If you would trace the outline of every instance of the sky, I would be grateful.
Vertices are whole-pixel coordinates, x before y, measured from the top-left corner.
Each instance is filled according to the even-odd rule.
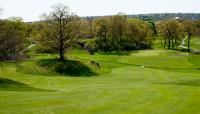
[[[40,20],[40,15],[44,13],[45,12],[49,13],[47,12],[51,11],[51,6],[57,3],[62,3],[67,5],[70,7],[70,11],[75,13],[80,16],[96,16],[111,15],[116,14],[120,12],[122,12],[126,14],[136,14],[157,13],[200,13],[200,0],[0,0],[0,6],[3,10],[1,13],[0,18],[4,18],[2,19],[8,18],[13,16],[22,17],[24,21],[28,22],[31,21],[35,21]]]

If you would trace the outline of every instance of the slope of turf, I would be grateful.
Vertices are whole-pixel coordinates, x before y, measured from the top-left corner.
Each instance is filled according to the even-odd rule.
[[[17,64],[17,71],[20,72],[33,75],[45,75],[47,76],[62,75],[75,77],[80,76],[92,76],[96,75],[95,72],[92,71],[91,68],[79,61],[73,60],[69,60],[61,61],[57,59],[53,58],[51,59],[43,59],[37,60],[36,64],[35,61],[23,62]]]
[[[200,100],[200,73],[198,68],[200,68],[200,56],[196,55],[188,55],[185,53],[167,50],[157,50],[149,51],[148,50],[135,52],[127,55],[113,55],[97,53],[96,55],[89,55],[84,52],[74,51],[66,55],[69,60],[79,61],[93,71],[96,75],[89,77],[69,77],[45,68],[38,73],[33,74],[21,71],[25,71],[34,67],[32,71],[37,70],[36,67],[41,68],[41,63],[38,67],[38,62],[40,63],[42,58],[43,62],[47,59],[52,59],[56,57],[55,55],[51,55],[45,54],[36,56],[33,60],[20,63],[24,67],[20,67],[12,65],[7,66],[5,71],[0,71],[0,77],[7,80],[15,80],[15,82],[19,82],[31,87],[47,90],[58,90],[49,92],[43,91],[38,92],[30,91],[7,91],[5,87],[3,91],[0,91],[0,114],[25,114],[29,113],[38,114],[50,113],[61,114],[167,114],[199,114]],[[100,63],[101,68],[99,69],[90,64],[91,61],[96,61]],[[51,72],[51,77],[46,75]]]
[[[24,84],[19,82],[4,78],[0,78],[0,91],[13,91],[24,92],[22,91],[27,92],[47,92],[52,91],[54,90],[49,90],[36,88],[32,87],[27,84]]]

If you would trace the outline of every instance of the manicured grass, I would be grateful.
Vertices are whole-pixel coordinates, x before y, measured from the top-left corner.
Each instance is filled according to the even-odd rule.
[[[0,70],[0,114],[80,114],[199,114],[200,100],[200,55],[188,55],[187,53],[168,50],[148,50],[131,52],[127,55],[103,54],[98,53],[94,55],[88,55],[87,52],[76,50],[65,55],[69,58],[67,62],[71,62],[75,63],[75,67],[80,74],[73,78],[70,74],[59,72],[54,68],[53,64],[57,65],[65,70],[69,70],[68,63],[56,62],[55,58],[58,55],[44,54],[37,55],[31,60],[14,64],[7,65],[4,71]],[[91,61],[99,62],[101,67],[100,69],[93,65]],[[90,76],[92,72],[94,75]]]
[[[198,50],[200,50],[200,37],[195,37],[191,39],[191,49]]]
[[[190,44],[190,48],[193,50],[200,50],[200,37],[194,37],[196,36],[192,37],[191,36]],[[185,41],[185,45],[187,48],[188,44],[188,39],[186,39]],[[186,49],[186,51],[187,51],[187,50]]]

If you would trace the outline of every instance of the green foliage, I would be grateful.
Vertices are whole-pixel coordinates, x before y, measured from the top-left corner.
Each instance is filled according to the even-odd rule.
[[[55,52],[55,51],[59,53],[60,57],[60,60],[64,60],[64,54],[67,49],[71,47],[74,42],[79,38],[79,24],[80,24],[79,20],[80,20],[78,16],[73,14],[69,12],[69,9],[67,5],[62,4],[58,3],[60,4],[54,4],[56,5],[52,6],[52,10],[48,15],[43,13],[44,23],[43,27],[45,28],[42,33],[41,35],[40,42],[42,45],[46,45],[47,49],[50,49],[50,51]],[[51,50],[56,50],[54,51]]]
[[[200,19],[198,20],[192,21],[194,22],[195,30],[194,36],[198,36],[199,38],[200,34]]]
[[[128,45],[128,42],[133,44],[135,44],[135,48],[138,49],[147,49],[151,48],[152,44],[152,39],[153,41],[152,36],[153,34],[151,29],[150,28],[150,24],[144,21],[137,19],[130,19],[128,23],[128,29],[127,34],[129,38],[129,39],[127,43]],[[124,45],[126,45],[125,43]],[[133,46],[132,48],[134,48]]]
[[[97,50],[96,41],[96,39],[90,39],[92,40],[88,40],[85,44],[85,47],[88,51],[90,54],[90,55],[94,55]]]
[[[79,44],[83,47],[82,48],[86,49],[89,53],[90,55],[94,55],[97,50],[96,39],[94,38],[92,39],[87,39],[79,40]]]
[[[26,34],[26,24],[19,19],[17,18],[18,19],[12,18],[8,19],[10,20],[0,20],[0,44],[1,42],[0,49],[0,53],[2,54],[15,53],[25,48],[26,47],[28,42],[27,43]]]
[[[177,49],[178,46],[184,37],[184,32],[183,25],[176,20],[172,19],[168,20],[164,20],[157,22],[157,27],[159,35],[161,39],[161,42],[164,48],[167,47],[169,48],[167,49]]]
[[[150,24],[144,21],[137,19],[128,19],[126,15],[118,14],[118,15],[107,17],[101,18],[96,20],[97,39],[96,44],[97,42],[98,49],[105,51],[120,50],[124,50],[143,49],[147,49],[151,48],[152,42],[152,32]]]

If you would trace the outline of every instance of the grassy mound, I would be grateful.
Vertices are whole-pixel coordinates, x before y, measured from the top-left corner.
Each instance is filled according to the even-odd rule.
[[[79,61],[72,60],[68,60],[62,61],[55,59],[41,59],[43,60],[39,60],[38,63],[39,66],[42,66],[51,71],[54,71],[58,73],[63,75],[76,76],[92,76],[97,74],[91,70],[88,66]]]

